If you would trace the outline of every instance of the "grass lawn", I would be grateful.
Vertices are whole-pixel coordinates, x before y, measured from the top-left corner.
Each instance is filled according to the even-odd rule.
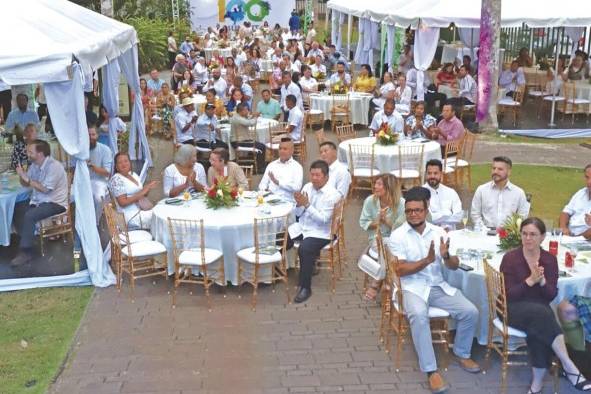
[[[585,142],[587,143],[591,142],[591,138],[559,138],[553,139],[547,138],[531,137],[515,135],[506,135],[505,137],[501,137],[500,133],[484,133],[479,135],[479,138],[489,141],[494,141],[510,143],[524,143],[547,144],[562,144],[560,145],[576,144],[577,145]]]
[[[71,343],[72,338],[79,324],[93,291],[92,286],[83,288],[62,288],[38,289],[5,293],[0,293],[0,392],[4,394],[21,393],[44,393],[64,360]]]
[[[511,182],[519,186],[527,193],[532,193],[532,207],[529,215],[539,217],[545,220],[553,220],[557,227],[559,214],[575,192],[584,186],[583,170],[578,169],[544,166],[525,165],[517,164],[513,166],[512,173],[510,178]],[[487,164],[472,166],[472,184],[474,188],[483,183],[490,181],[490,170],[491,166]]]

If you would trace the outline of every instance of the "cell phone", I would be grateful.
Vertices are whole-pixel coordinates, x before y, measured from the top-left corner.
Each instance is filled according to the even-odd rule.
[[[469,271],[473,271],[474,269],[474,268],[463,263],[460,263],[458,267],[460,269],[468,272]]]
[[[565,271],[560,270],[559,273],[559,277],[569,277],[572,276]]]

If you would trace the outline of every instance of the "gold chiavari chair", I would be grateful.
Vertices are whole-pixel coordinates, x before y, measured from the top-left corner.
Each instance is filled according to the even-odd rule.
[[[188,283],[200,285],[204,286],[209,312],[212,308],[209,288],[216,282],[225,287],[225,279],[223,253],[216,249],[206,247],[203,219],[197,220],[176,219],[168,218],[169,231],[171,236],[174,259],[174,288],[172,298],[173,309],[176,305],[176,297],[177,289],[181,283]]]
[[[465,128],[463,139],[462,137],[462,146],[459,152],[455,161],[454,166],[456,172],[458,176],[459,185],[463,186],[464,175],[466,175],[468,184],[467,186],[467,190],[471,190],[471,166],[473,153],[476,140],[476,135]]]
[[[65,244],[66,240],[66,236],[68,236],[73,245],[74,239],[73,233],[74,229],[72,210],[72,204],[69,202],[65,212],[57,214],[42,220],[39,223],[39,231],[40,247],[42,256],[45,256],[44,251],[44,240],[48,238],[54,239],[58,237],[62,236]],[[71,171],[67,171],[67,196],[70,196],[73,174]]]
[[[249,190],[252,190],[252,186],[253,168],[254,170],[253,165],[240,165],[240,167],[243,171],[246,177],[248,182],[248,186]]]
[[[412,185],[420,186],[422,179],[422,173],[424,148],[424,144],[411,144],[407,145],[398,145],[398,169],[389,172],[402,184],[406,181],[411,181]]]
[[[382,245],[382,251],[386,264],[386,278],[382,287],[381,299],[382,301],[380,337],[381,342],[385,339],[385,346],[386,352],[390,352],[390,333],[392,332],[396,337],[395,370],[399,373],[400,356],[402,352],[402,346],[410,327],[405,314],[403,298],[403,292],[400,279],[397,272],[399,262],[397,258],[390,253],[389,249]],[[428,307],[428,316],[430,320],[432,339],[432,343],[442,345],[446,358],[444,365],[448,364],[447,360],[449,351],[449,336],[448,323],[449,313],[442,309],[433,307]]]
[[[588,110],[591,103],[589,100],[581,98],[577,98],[576,90],[576,86],[574,82],[570,81],[564,83],[563,88],[564,95],[565,99],[565,104],[563,108],[563,119],[569,109],[572,115],[572,119],[571,123],[574,124],[575,117],[577,113],[588,113]],[[588,109],[584,111],[580,109]]]
[[[331,273],[331,280],[330,282],[332,293],[336,293],[336,286],[337,274],[339,278],[342,276],[341,255],[341,249],[339,240],[344,209],[345,199],[343,198],[336,203],[333,210],[331,221],[331,227],[330,236],[331,242],[324,247],[321,251],[317,262],[323,264],[318,264],[318,268],[324,270],[329,270]]]
[[[339,143],[344,141],[347,140],[356,138],[356,132],[353,125],[351,124],[346,124],[344,125],[336,126],[336,136]]]
[[[304,118],[299,141],[294,141],[294,155],[293,153],[294,158],[298,159],[302,164],[306,162],[307,156],[307,145],[305,127],[304,127],[306,120]]]
[[[331,117],[331,129],[334,134],[337,124],[337,123],[344,124],[349,124],[351,116],[350,115],[350,102],[349,95],[345,94],[332,94],[332,104],[330,109]]]
[[[253,312],[256,308],[258,284],[262,282],[267,283],[271,282],[273,285],[273,292],[275,291],[274,287],[276,282],[283,282],[284,284],[288,303],[290,303],[286,256],[288,215],[285,215],[276,217],[254,218],[254,247],[245,248],[237,252],[239,285],[247,283],[253,286],[251,305]]]
[[[277,158],[278,158],[279,145],[282,137],[283,139],[287,134],[286,130],[287,124],[286,122],[279,122],[273,126],[269,125],[269,133],[268,142],[265,143],[268,153],[270,157],[269,162]]]
[[[360,144],[349,144],[349,169],[351,176],[351,183],[349,193],[351,196],[355,190],[371,190],[376,177],[380,175],[380,170],[375,167],[375,156],[374,145]],[[366,185],[360,183],[365,181]]]
[[[503,115],[508,111],[512,112],[513,116],[513,126],[516,127],[517,119],[520,113],[522,107],[525,87],[523,86],[518,86],[514,92],[513,97],[504,97],[499,100],[497,106],[499,115]]]
[[[458,171],[456,171],[455,165],[459,155],[460,155],[463,142],[463,136],[462,139],[447,142],[444,149],[443,172],[443,183],[449,186],[453,184],[454,186],[458,186]],[[450,181],[450,179],[453,175],[453,181]]]
[[[257,155],[262,154],[260,150],[256,148],[255,141],[257,141],[257,136],[256,125],[254,126],[250,126],[248,131],[249,139],[253,142],[252,146],[239,146],[235,149],[236,155],[236,162],[241,165],[246,164],[250,164],[254,166],[255,173],[259,172],[258,171],[257,164]]]

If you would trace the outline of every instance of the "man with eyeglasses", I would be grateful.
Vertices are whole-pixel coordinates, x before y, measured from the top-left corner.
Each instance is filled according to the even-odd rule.
[[[459,259],[449,254],[449,242],[443,229],[427,222],[429,191],[422,187],[414,187],[405,194],[405,208],[406,222],[393,232],[388,240],[392,254],[397,257],[399,262],[397,273],[400,277],[403,294],[403,308],[410,324],[412,338],[419,361],[421,371],[427,373],[430,388],[433,393],[441,393],[447,390],[448,386],[437,370],[437,365],[433,347],[430,327],[429,308],[434,307],[448,312],[452,318],[456,320],[456,333],[453,351],[461,368],[473,374],[480,371],[479,365],[471,359],[471,348],[478,318],[478,310],[461,292],[444,281],[442,273],[443,266],[453,270],[458,269]]]

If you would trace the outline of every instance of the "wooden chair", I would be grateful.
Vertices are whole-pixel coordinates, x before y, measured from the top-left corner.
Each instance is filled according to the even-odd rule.
[[[371,191],[376,177],[380,175],[380,170],[375,167],[375,156],[374,145],[349,144],[349,169],[351,176],[351,183],[349,191],[350,196],[356,190],[367,190]],[[366,186],[359,184],[362,182],[367,182]]]
[[[245,164],[249,165],[253,165],[255,173],[258,173],[257,162],[257,155],[262,154],[260,150],[256,148],[255,143],[251,146],[239,146],[235,149],[236,157],[236,163],[241,165]],[[248,131],[249,139],[253,142],[257,140],[256,124],[255,126],[250,126]]]
[[[169,231],[171,236],[174,259],[174,289],[172,297],[172,306],[175,307],[176,303],[176,295],[177,289],[181,283],[190,283],[203,286],[205,291],[209,312],[212,308],[209,289],[216,282],[225,287],[225,281],[223,253],[216,249],[206,247],[203,219],[197,220],[176,219],[168,218]]]
[[[302,129],[300,139],[299,141],[294,141],[294,152],[293,156],[302,164],[304,164],[307,158],[307,147],[306,134],[304,129]]]
[[[373,251],[370,244],[366,249],[366,254],[371,258],[377,261],[385,268],[386,264],[385,260],[384,251],[383,237],[380,229],[378,228],[376,231],[376,249],[377,250]],[[366,272],[363,275],[363,294],[365,295],[368,289],[368,285],[370,276]],[[383,342],[382,331],[380,331],[380,342]]]
[[[577,113],[589,113],[589,108],[591,101],[585,99],[577,98],[576,91],[576,86],[574,82],[570,81],[564,83],[562,91],[563,91],[565,99],[565,104],[561,112],[563,113],[563,119],[568,110],[570,110],[572,115],[572,119],[571,123],[574,124],[575,117]],[[588,111],[581,111],[581,109],[586,107]]]
[[[65,244],[67,235],[73,245],[74,239],[74,225],[72,211],[72,204],[69,202],[65,212],[57,214],[42,220],[39,223],[39,233],[40,247],[42,256],[45,256],[44,251],[44,240],[48,238],[54,238],[62,236]],[[67,173],[67,195],[69,199],[73,177],[73,173],[68,170]]]
[[[239,285],[247,283],[253,286],[253,290],[251,304],[253,312],[256,308],[258,283],[273,283],[273,293],[275,284],[280,281],[284,283],[288,304],[290,303],[286,255],[287,239],[288,215],[284,215],[276,217],[254,218],[254,247],[245,248],[237,252],[238,268],[238,279]]]
[[[514,92],[513,97],[504,97],[498,100],[497,106],[499,115],[503,115],[510,110],[513,114],[513,126],[516,127],[517,119],[520,113],[522,107],[525,87],[523,86],[518,86]]]
[[[345,94],[332,94],[332,104],[330,108],[331,118],[331,129],[334,133],[336,128],[337,123],[344,124],[350,124],[350,104],[349,95]]]
[[[398,145],[398,169],[390,172],[401,184],[410,180],[412,185],[420,186],[422,181],[422,173],[424,148],[424,144],[410,144],[408,145]]]
[[[309,108],[309,109],[305,111],[305,115],[307,115],[305,126],[307,128],[313,129],[314,126],[318,126],[321,130],[324,125],[325,115],[322,110],[318,109]]]
[[[279,145],[281,138],[287,135],[286,130],[287,122],[279,122],[274,126],[269,125],[269,133],[268,140],[265,144],[266,147],[271,161],[278,158]]]
[[[523,361],[519,361],[509,360],[510,357],[515,356],[523,357],[527,356],[527,350],[510,350],[509,345],[509,341],[510,337],[515,337],[523,340],[527,337],[526,333],[511,327],[507,323],[508,319],[507,300],[503,274],[495,269],[485,259],[484,264],[488,301],[488,331],[487,350],[485,358],[485,366],[484,371],[488,370],[491,350],[497,352],[501,358],[501,392],[506,391],[506,385],[507,371],[509,366],[528,366],[527,360]],[[493,341],[495,334],[499,335],[502,341],[500,344]]]
[[[344,125],[336,126],[336,136],[338,140],[339,143],[349,139],[353,139],[356,138],[356,132],[354,128],[353,124],[346,124]]]
[[[457,177],[457,181],[459,186],[463,185],[463,181],[464,175],[466,175],[468,184],[467,186],[467,190],[471,190],[471,166],[473,153],[476,140],[476,135],[465,128],[463,139],[462,137],[462,145],[460,150],[455,161],[454,166]]]
[[[548,96],[551,94],[545,91],[544,76],[536,71],[536,73],[532,80],[527,82],[526,86],[527,92],[527,97],[532,98],[537,109],[537,116],[539,120],[544,97]]]
[[[390,338],[390,333],[396,334],[396,344],[395,359],[394,363],[396,372],[399,372],[400,356],[402,352],[402,346],[410,327],[405,314],[403,298],[403,292],[400,279],[397,272],[399,262],[397,258],[391,255],[390,250],[382,245],[382,251],[386,264],[386,277],[382,286],[381,301],[381,312],[380,341],[385,341],[385,346],[386,352],[390,352],[391,347]],[[428,307],[428,316],[430,320],[433,343],[442,345],[447,360],[442,365],[447,365],[447,361],[449,350],[449,340],[448,319],[451,315],[443,309],[433,307]]]
[[[456,140],[447,142],[444,149],[443,172],[443,183],[448,186],[451,184],[458,185],[458,171],[456,171],[455,166],[457,160],[461,152],[461,148],[463,143],[463,138]],[[453,175],[453,182],[450,182],[450,179]]]
[[[248,182],[248,186],[249,190],[253,190],[252,187],[252,182],[253,172],[254,168],[253,165],[240,165],[240,167],[243,171],[246,177]]]
[[[123,213],[117,212],[111,204],[106,204],[105,210],[110,228],[110,235],[112,258],[116,258],[117,274],[119,289],[122,282],[123,274],[128,274],[130,278],[130,295],[133,303],[134,299],[135,280],[141,278],[157,276],[162,276],[167,279],[166,247],[162,244],[156,241],[150,240],[133,242]]]

